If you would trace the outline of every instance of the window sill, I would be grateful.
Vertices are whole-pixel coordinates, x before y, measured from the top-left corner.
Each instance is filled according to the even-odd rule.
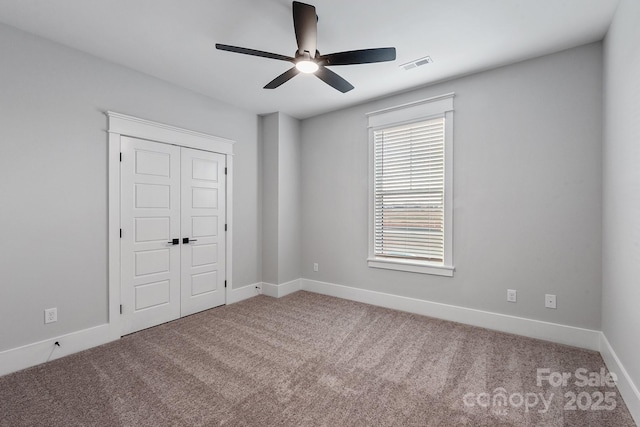
[[[392,260],[385,258],[368,258],[367,261],[369,267],[395,270],[415,273],[437,275],[441,276],[452,277],[455,269],[453,266],[436,265],[423,263],[399,260]]]

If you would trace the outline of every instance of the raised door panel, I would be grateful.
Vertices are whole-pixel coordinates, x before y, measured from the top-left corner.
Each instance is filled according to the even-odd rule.
[[[180,238],[180,147],[127,137],[121,137],[122,160],[121,165],[121,225],[122,229],[121,250],[121,296],[123,308],[123,335],[172,320],[180,317],[180,246],[169,243],[174,238]]]
[[[189,238],[189,244],[182,244],[181,277],[182,287],[181,304],[183,316],[224,304],[226,300],[224,284],[225,276],[225,235],[224,228],[226,211],[225,200],[226,191],[225,173],[225,155],[196,150],[181,148],[181,189],[182,193],[181,214],[182,235]]]

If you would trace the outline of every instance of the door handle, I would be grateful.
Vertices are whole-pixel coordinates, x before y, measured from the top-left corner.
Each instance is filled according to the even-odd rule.
[[[173,245],[179,245],[179,239],[177,238],[173,238],[175,239],[172,239],[172,241],[166,242]]]
[[[187,237],[185,238],[183,238],[183,244],[187,244],[191,242],[195,242],[198,240],[196,239],[191,239]]]

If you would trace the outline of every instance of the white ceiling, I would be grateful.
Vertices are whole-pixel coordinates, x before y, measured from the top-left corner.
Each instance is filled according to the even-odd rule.
[[[215,42],[294,56],[296,45],[289,0],[0,0],[0,22],[19,28],[259,114],[280,111],[299,118],[304,118],[388,94],[600,40],[604,37],[618,2],[613,0],[308,0],[316,6],[318,17],[318,49],[323,54],[355,49],[395,46],[397,50],[397,61],[388,63],[331,67],[354,85],[355,89],[343,95],[312,75],[300,75],[275,90],[261,89],[264,85],[290,67],[290,63],[215,50]],[[434,63],[406,71],[398,65],[430,55]]]

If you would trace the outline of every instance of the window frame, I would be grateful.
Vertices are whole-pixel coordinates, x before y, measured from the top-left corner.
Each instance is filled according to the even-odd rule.
[[[369,194],[368,213],[368,267],[434,275],[452,277],[455,269],[453,262],[453,116],[454,110],[453,106],[454,92],[442,95],[368,113],[368,142],[369,146],[368,167]],[[407,258],[395,258],[375,256],[375,150],[374,131],[437,118],[445,118],[444,163],[445,167],[444,180],[444,259],[442,263],[423,260],[414,260]]]

